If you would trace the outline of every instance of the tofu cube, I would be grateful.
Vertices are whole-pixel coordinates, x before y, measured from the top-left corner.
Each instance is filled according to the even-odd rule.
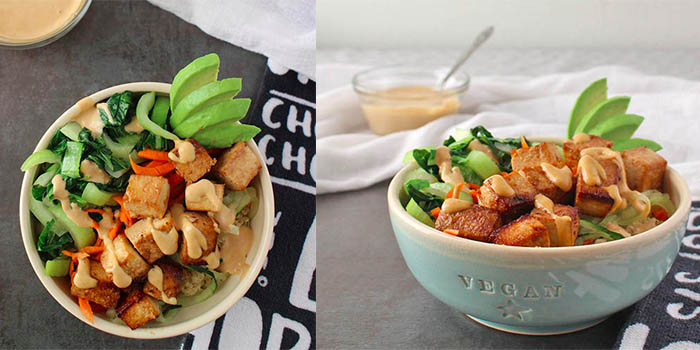
[[[514,149],[511,156],[511,163],[513,170],[517,172],[526,167],[532,167],[539,166],[541,163],[546,162],[551,164],[557,167],[561,167],[564,163],[563,158],[555,144],[550,142],[545,142],[526,149],[524,148]]]
[[[657,153],[645,147],[639,147],[622,151],[621,155],[625,168],[628,185],[630,189],[642,192],[653,189],[660,190],[662,187],[667,164],[666,160]]]
[[[163,273],[163,293],[155,286],[147,281],[144,285],[143,291],[152,297],[160,300],[164,300],[163,294],[170,298],[177,297],[179,293],[181,278],[182,280],[182,269],[174,264],[162,261],[155,264],[160,267]]]
[[[124,206],[129,212],[132,218],[141,218],[152,217],[159,218],[163,217],[168,207],[170,187],[166,178],[157,176],[135,175],[131,175],[124,197]]]
[[[572,140],[567,140],[563,142],[562,146],[564,153],[564,159],[567,166],[573,170],[578,166],[578,162],[580,158],[580,154],[581,150],[592,147],[604,147],[609,148],[613,146],[613,142],[607,140],[597,136],[589,135],[590,139],[588,141],[576,143]]]
[[[150,218],[140,220],[124,230],[126,236],[134,247],[145,260],[150,264],[161,258],[164,254],[158,246],[153,237],[153,229],[161,231],[168,232],[172,229],[173,225],[171,213],[167,212],[165,216],[161,219],[156,219]]]
[[[246,188],[259,172],[261,168],[261,164],[253,151],[249,148],[245,142],[240,142],[222,153],[214,167],[213,172],[216,177],[226,184],[229,189],[236,191],[240,191]]]
[[[499,227],[501,226],[500,214],[496,211],[479,205],[475,205],[470,208],[454,213],[447,214],[445,211],[441,211],[435,223],[435,228],[441,231],[448,229],[457,230],[460,237],[481,241],[488,242],[489,235]]]
[[[221,184],[214,184],[215,192],[218,202],[216,203],[212,202],[207,196],[193,196],[189,190],[192,184],[188,184],[185,194],[185,201],[187,210],[198,211],[216,211],[220,210],[218,206],[223,200],[225,185]]]
[[[190,221],[204,236],[207,243],[207,249],[202,251],[201,257],[197,258],[192,258],[187,254],[188,245],[186,234],[181,234],[182,240],[180,247],[180,257],[183,264],[188,265],[202,265],[207,263],[203,258],[215,250],[217,243],[218,235],[214,221],[207,215],[203,213],[187,211],[183,214],[186,220]]]
[[[515,172],[503,176],[507,183],[513,188],[515,195],[511,197],[499,196],[492,187],[493,178],[486,179],[480,189],[478,195],[479,205],[492,209],[498,212],[502,217],[506,221],[517,217],[521,214],[528,212],[533,208],[534,202],[534,198],[537,193],[534,187],[519,173]]]
[[[571,218],[571,225],[559,232],[554,217],[548,212],[543,209],[535,208],[530,215],[545,225],[549,233],[550,247],[567,246],[573,246],[578,235],[580,224],[578,209],[567,205],[555,204],[553,210],[557,216],[566,216]]]
[[[519,170],[519,173],[526,178],[529,183],[532,184],[536,191],[546,196],[556,203],[562,203],[570,201],[573,197],[575,186],[572,185],[575,181],[573,174],[571,176],[572,186],[568,191],[564,191],[554,184],[548,177],[540,165],[530,167],[532,166],[525,167]],[[562,161],[558,167],[564,166]]]
[[[193,161],[185,163],[173,162],[177,174],[184,178],[188,184],[197,181],[207,173],[208,173],[217,161],[210,156],[204,148],[203,146],[193,139],[187,139],[186,141],[190,142],[195,147],[195,158]]]
[[[89,259],[90,267],[90,275],[98,281],[97,287],[86,289],[79,288],[74,285],[71,278],[71,295],[85,299],[93,303],[101,306],[107,309],[115,308],[117,306],[120,296],[120,290],[112,282],[110,278],[100,263]]]
[[[614,205],[614,198],[602,187],[619,184],[622,174],[622,170],[613,159],[599,157],[594,159],[601,165],[605,172],[605,178],[601,180],[601,185],[595,186],[589,185],[584,182],[582,172],[578,170],[575,197],[575,206],[584,214],[599,217],[603,217],[607,215]]]
[[[138,279],[147,275],[150,266],[139,254],[129,241],[124,234],[118,234],[113,241],[114,249],[114,254],[118,263],[125,272],[134,279]],[[102,254],[102,259],[105,259],[105,254]]]
[[[134,287],[131,290],[120,306],[116,310],[118,315],[132,330],[142,326],[147,323],[157,318],[160,314],[160,308],[156,301],[155,301],[138,288]]]
[[[550,247],[549,233],[546,226],[529,214],[522,217],[505,225],[493,232],[490,237],[490,242],[503,245],[534,247]]]

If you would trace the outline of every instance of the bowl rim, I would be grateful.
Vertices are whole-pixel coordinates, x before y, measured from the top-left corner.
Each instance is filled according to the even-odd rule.
[[[405,73],[416,73],[433,72],[444,69],[447,72],[450,68],[449,66],[436,64],[392,64],[390,65],[383,65],[365,69],[353,75],[351,82],[354,91],[358,94],[364,96],[376,96],[379,90],[369,88],[360,81],[366,74],[395,70],[404,70]],[[463,79],[458,80],[459,84],[450,88],[446,88],[441,90],[443,97],[448,97],[461,94],[468,90],[471,80],[470,74],[460,69],[453,74],[452,78],[456,78],[462,76]],[[395,100],[414,100],[413,95],[405,98],[397,97],[388,98]],[[384,75],[387,76],[394,76],[392,75]]]
[[[19,214],[21,233],[26,254],[35,273],[48,293],[67,311],[80,320],[89,325],[104,332],[123,337],[139,339],[158,339],[182,335],[215,320],[224,314],[245,295],[255,281],[262,268],[268,253],[272,239],[274,210],[274,195],[269,171],[254,140],[248,140],[248,146],[252,149],[262,165],[259,175],[260,187],[260,207],[258,211],[263,217],[261,228],[261,239],[249,269],[229,295],[213,307],[190,319],[178,323],[166,324],[156,328],[139,328],[132,330],[125,325],[118,324],[96,317],[91,324],[81,313],[78,305],[72,297],[59,288],[53,278],[45,275],[43,263],[36,250],[31,223],[31,216],[28,205],[28,200],[36,173],[37,167],[33,167],[24,173],[20,193]],[[170,90],[170,84],[157,82],[134,82],[114,86],[98,91],[84,98],[89,98],[97,102],[105,99],[117,92],[128,90],[136,92],[154,92],[168,94]],[[33,152],[45,149],[54,133],[79,111],[78,101],[56,119],[41,137]]]
[[[467,251],[474,249],[482,250],[488,253],[501,254],[513,254],[531,256],[555,256],[559,257],[563,254],[571,254],[586,255],[603,251],[608,252],[619,252],[620,248],[641,245],[660,239],[673,228],[679,225],[689,216],[691,204],[690,191],[686,182],[674,168],[667,166],[666,174],[669,178],[669,184],[677,189],[679,195],[677,209],[667,220],[652,229],[630,237],[610,242],[579,246],[557,247],[527,247],[502,245],[468,239],[445,234],[432,227],[426,225],[410,215],[402,206],[399,199],[399,189],[403,185],[402,180],[408,172],[418,167],[417,162],[413,161],[406,165],[392,178],[387,191],[387,197],[390,216],[410,226],[415,233],[426,239],[434,240],[457,249]],[[538,142],[561,142],[564,138],[549,137],[525,136],[530,140]]]

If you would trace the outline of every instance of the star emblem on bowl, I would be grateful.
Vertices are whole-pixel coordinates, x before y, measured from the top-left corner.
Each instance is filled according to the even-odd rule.
[[[531,308],[523,307],[519,305],[514,301],[512,299],[508,299],[504,305],[500,305],[496,307],[499,312],[503,318],[512,317],[524,322],[526,312],[527,313],[533,310]]]

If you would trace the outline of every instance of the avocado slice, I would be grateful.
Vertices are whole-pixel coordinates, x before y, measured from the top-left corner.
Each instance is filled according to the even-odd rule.
[[[229,120],[237,121],[245,116],[250,106],[251,100],[247,99],[237,99],[225,101],[208,107],[200,111],[193,114],[182,122],[178,127],[174,129],[174,133],[182,138],[186,138],[190,137],[199,131],[204,129],[209,126]]]
[[[583,118],[575,130],[574,135],[580,133],[589,131],[602,121],[612,116],[625,113],[630,101],[630,97],[624,96],[621,96],[608,99],[599,104],[585,116]]]
[[[249,140],[260,132],[259,128],[253,125],[241,124],[236,121],[229,120],[221,123],[210,126],[203,130],[196,133],[193,137],[195,140],[207,148],[226,148],[237,142]]]
[[[568,138],[572,138],[577,127],[583,118],[587,114],[595,107],[607,99],[607,77],[594,82],[581,92],[571,112],[567,133]]]
[[[608,118],[602,121],[590,130],[588,132],[589,134],[598,136],[610,140],[619,140],[628,139],[632,136],[644,119],[642,116],[631,114],[620,114]]]
[[[191,115],[205,108],[233,98],[240,92],[242,82],[240,78],[230,78],[219,81],[215,81],[200,87],[189,94],[179,103],[170,118],[170,124],[173,129],[178,127],[183,121]]]
[[[170,92],[170,109],[174,111],[183,98],[195,90],[202,86],[217,80],[220,62],[218,55],[215,53],[211,53],[194,60],[179,71],[173,79]]]
[[[166,127],[166,122],[169,110],[170,110],[170,100],[168,96],[157,96],[155,101],[154,106],[151,112],[151,120],[155,123],[162,127]]]
[[[622,151],[628,149],[639,147],[641,146],[646,147],[656,152],[662,149],[662,146],[655,142],[651,140],[638,138],[630,138],[630,139],[614,141],[614,145],[611,148],[616,151]]]

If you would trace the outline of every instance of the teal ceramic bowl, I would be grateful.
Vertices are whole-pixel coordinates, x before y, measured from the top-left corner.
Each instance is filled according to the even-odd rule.
[[[439,300],[478,322],[493,328],[507,332],[534,335],[545,335],[567,333],[583,329],[601,322],[612,314],[633,304],[651,292],[667,274],[677,255],[689,216],[691,201],[688,186],[679,174],[669,167],[665,177],[665,189],[677,206],[677,210],[668,220],[649,231],[617,241],[585,246],[541,248],[506,246],[475,241],[448,235],[423,224],[408,214],[401,205],[399,197],[406,175],[418,166],[414,162],[401,170],[391,181],[388,191],[388,207],[395,236],[406,263],[418,282]]]

